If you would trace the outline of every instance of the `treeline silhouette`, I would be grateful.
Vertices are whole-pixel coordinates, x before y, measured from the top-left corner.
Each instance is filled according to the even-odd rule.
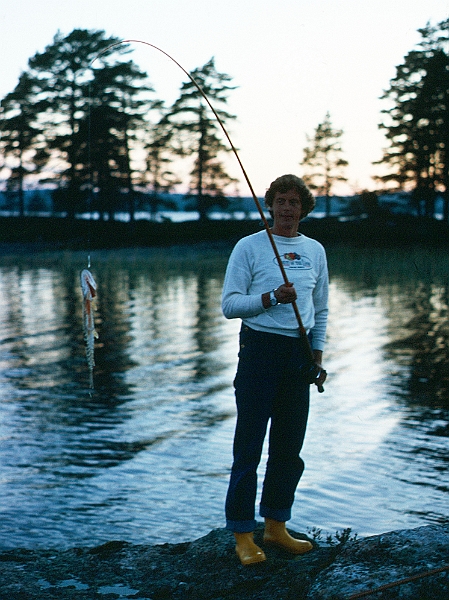
[[[232,203],[237,181],[227,173],[222,157],[229,149],[223,141],[217,120],[190,79],[182,83],[178,97],[170,107],[157,97],[147,75],[129,57],[132,47],[115,37],[108,37],[105,32],[76,29],[66,36],[58,32],[45,50],[31,57],[14,90],[3,98],[0,105],[1,129],[0,145],[4,158],[6,210],[14,211],[22,218],[26,213],[25,191],[28,181],[52,189],[50,211],[72,218],[83,213],[96,214],[99,219],[112,221],[118,211],[128,213],[130,222],[134,222],[137,210],[145,210],[152,216],[161,208],[175,208],[167,194],[182,183],[188,186],[187,198],[202,220],[207,220],[211,206],[226,208]],[[449,223],[449,57],[447,46],[448,20],[418,30],[422,41],[403,59],[382,98],[389,103],[380,125],[389,144],[380,162],[387,167],[387,175],[372,178],[388,188],[412,191],[410,205],[419,217],[434,218],[436,198],[442,196],[442,220]],[[236,117],[225,110],[233,78],[217,69],[212,59],[190,73],[211,100],[224,124]],[[369,215],[378,215],[377,192],[365,191],[359,199]],[[174,166],[184,160],[190,161],[189,182],[182,182]]]

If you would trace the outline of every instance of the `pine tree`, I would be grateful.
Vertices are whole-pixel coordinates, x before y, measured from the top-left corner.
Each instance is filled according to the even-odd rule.
[[[145,112],[151,108],[151,104],[138,97],[144,92],[153,91],[139,83],[147,77],[131,61],[125,62],[118,59],[130,51],[126,45],[119,44],[117,38],[105,36],[104,31],[92,31],[76,29],[64,37],[59,31],[52,42],[42,53],[38,53],[29,60],[30,74],[36,83],[37,93],[41,109],[40,119],[45,135],[48,148],[63,167],[53,171],[54,180],[58,182],[70,216],[74,216],[75,212],[86,208],[86,197],[93,178],[99,197],[99,210],[103,215],[108,211],[111,217],[122,189],[127,189],[130,201],[131,216],[133,212],[132,176],[130,164],[130,145],[133,132],[144,119]]]
[[[147,124],[146,116],[158,102],[149,100],[147,93],[153,91],[151,87],[140,82],[146,79],[146,74],[140,71],[132,61],[116,63],[110,66],[105,66],[96,72],[90,87],[89,142],[90,157],[89,161],[90,175],[98,192],[98,201],[100,213],[104,216],[108,212],[109,218],[113,218],[114,208],[118,205],[120,196],[126,190],[130,220],[134,221],[135,201],[134,183],[141,179],[141,174],[135,173],[131,163],[131,153],[137,142],[137,132],[141,129],[145,129]],[[87,159],[82,162],[87,165]]]
[[[318,194],[326,196],[326,216],[330,215],[330,207],[331,191],[336,182],[348,181],[342,173],[344,168],[349,164],[342,156],[342,150],[340,139],[343,134],[343,130],[334,129],[332,125],[329,112],[327,112],[323,121],[317,127],[313,136],[307,136],[307,140],[309,144],[304,150],[304,156],[303,160],[300,164],[305,168],[303,179],[312,190],[316,190]]]
[[[11,174],[7,181],[8,190],[17,193],[19,200],[19,213],[22,217],[25,213],[24,190],[24,180],[27,175],[36,174],[40,172],[47,162],[49,157],[43,141],[40,128],[37,122],[39,111],[34,82],[27,73],[22,73],[16,88],[3,99],[0,105],[0,116],[1,140],[0,144],[4,157],[13,159],[9,167]]]
[[[161,101],[158,106],[161,115],[158,121],[153,125],[149,127],[148,136],[148,140],[145,146],[146,154],[146,172],[144,177],[141,182],[144,185],[149,184],[151,189],[149,202],[150,206],[150,213],[153,218],[160,204],[169,205],[162,199],[161,194],[170,192],[176,186],[182,182],[173,171],[171,167],[173,161],[172,156],[172,147],[171,143],[173,135],[173,130],[166,116],[166,111]]]
[[[206,219],[208,208],[214,204],[226,204],[225,190],[230,184],[237,181],[227,173],[222,161],[217,157],[223,152],[228,152],[232,150],[221,140],[221,133],[216,118],[205,104],[202,96],[196,85],[190,80],[182,84],[180,96],[173,105],[167,116],[177,134],[176,143],[177,153],[182,156],[196,155],[193,168],[191,172],[190,197],[196,195],[197,207],[201,219]],[[210,100],[223,123],[236,117],[221,108],[227,101],[229,91],[236,88],[229,85],[231,77],[216,70],[214,58],[211,58],[205,65],[192,71],[191,75]]]
[[[414,190],[414,197],[421,212],[430,216],[433,215],[435,194],[438,189],[445,191],[445,220],[449,218],[449,60],[448,44],[449,19],[434,26],[428,24],[425,28],[418,30],[422,39],[417,48],[406,55],[403,63],[396,68],[396,76],[391,80],[389,89],[381,97],[390,103],[392,107],[382,111],[386,117],[379,127],[385,131],[390,145],[384,152],[383,159],[376,164],[386,164],[393,169],[390,173],[377,179],[384,182],[395,182],[399,188],[410,187]]]

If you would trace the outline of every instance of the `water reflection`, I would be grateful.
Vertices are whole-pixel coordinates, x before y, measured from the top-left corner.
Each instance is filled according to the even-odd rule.
[[[414,295],[404,299],[404,309],[410,315],[408,319],[402,326],[402,337],[397,337],[388,345],[388,349],[400,364],[408,367],[409,375],[407,384],[410,397],[424,405],[449,407],[449,336],[447,287],[433,284],[420,282],[414,291]]]
[[[342,286],[349,287],[354,295],[376,296],[385,308],[388,319],[388,341],[384,346],[387,356],[393,359],[399,368],[392,374],[396,379],[397,394],[407,402],[449,408],[449,323],[448,319],[449,259],[443,251],[424,249],[395,250],[393,254],[385,249],[362,251],[348,264],[348,253],[341,250],[332,254],[334,275],[343,279]]]
[[[142,543],[164,542],[176,535],[189,540],[223,524],[223,504],[230,465],[235,411],[232,385],[237,357],[238,321],[226,321],[220,313],[220,295],[229,247],[212,248],[185,248],[100,252],[92,254],[92,271],[99,287],[95,322],[100,336],[95,350],[94,393],[90,395],[81,322],[82,309],[79,273],[86,266],[84,254],[69,253],[0,258],[0,459],[2,467],[1,544],[7,546],[34,546],[92,544],[116,538]],[[440,251],[360,250],[332,247],[328,252],[331,277],[331,313],[326,365],[330,376],[325,395],[315,395],[305,449],[306,473],[297,494],[301,509],[290,524],[300,530],[313,525],[328,531],[350,526],[361,535],[445,519],[449,479],[447,466],[448,408],[448,259]]]
[[[449,360],[448,285],[449,261],[445,252],[426,249],[398,250],[393,253],[386,250],[361,251],[356,258],[341,250],[331,255],[334,274],[341,286],[349,289],[355,298],[372,298],[372,302],[378,302],[385,315],[385,338],[382,344],[376,344],[383,354],[382,363],[389,364],[387,394],[396,403],[390,407],[389,412],[398,414],[400,418],[379,447],[376,459],[381,465],[377,472],[383,472],[390,482],[387,490],[390,494],[396,481],[415,491],[402,498],[402,510],[407,514],[423,518],[427,521],[448,522],[447,510],[443,508],[441,493],[446,494],[449,490],[447,442],[449,435]],[[422,488],[432,489],[427,498]],[[363,337],[363,346],[371,343]],[[367,322],[365,330],[370,328]]]

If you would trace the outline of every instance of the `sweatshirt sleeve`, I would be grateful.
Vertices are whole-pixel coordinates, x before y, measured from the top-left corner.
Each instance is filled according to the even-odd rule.
[[[251,283],[252,273],[252,264],[253,258],[246,244],[241,240],[235,247],[231,254],[226,271],[222,295],[222,310],[224,315],[227,319],[240,318],[242,319],[258,315],[265,311],[263,306],[261,294],[250,294],[249,291]]]
[[[317,350],[323,350],[325,345],[328,314],[328,287],[329,287],[327,262],[325,253],[323,249],[320,259],[320,265],[319,274],[313,293],[313,301],[315,312],[315,323],[312,329],[313,341],[313,348]]]

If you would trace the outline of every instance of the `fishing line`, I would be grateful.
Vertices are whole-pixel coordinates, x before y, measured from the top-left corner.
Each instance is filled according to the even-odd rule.
[[[91,269],[91,240],[92,226],[91,222],[92,218],[93,192],[93,180],[92,157],[91,147],[92,143],[92,133],[91,129],[92,121],[91,115],[92,97],[92,81],[89,81],[88,92],[88,164],[88,180],[89,182],[88,199],[87,207],[89,216],[88,229],[87,248],[88,252],[87,261],[87,268]]]
[[[267,219],[238,153],[223,122],[203,89],[187,70],[174,58],[164,50],[155,45],[145,41],[136,39],[127,39],[112,44],[98,53],[96,57],[92,60],[89,66],[103,54],[107,52],[113,48],[123,44],[136,43],[142,44],[152,48],[164,55],[180,68],[196,87],[207,104],[213,113],[222,130],[239,165],[250,190],[251,194],[259,213],[274,253],[285,284],[290,284]],[[292,305],[298,325],[300,336],[304,343],[310,359],[313,365],[315,362],[313,352],[295,300]],[[317,386],[319,392],[325,391],[322,386]]]
[[[94,278],[90,271],[91,265],[91,248],[92,220],[93,178],[92,157],[91,148],[92,144],[91,121],[91,106],[92,102],[91,87],[91,80],[89,86],[87,124],[87,144],[88,178],[87,211],[89,216],[87,226],[87,268],[82,270],[80,274],[80,281],[82,294],[83,314],[83,329],[85,344],[86,356],[89,372],[89,394],[91,398],[94,387],[94,383],[93,372],[95,364],[94,352],[95,340],[99,336],[95,330],[94,305],[94,301],[96,296],[96,283]]]

